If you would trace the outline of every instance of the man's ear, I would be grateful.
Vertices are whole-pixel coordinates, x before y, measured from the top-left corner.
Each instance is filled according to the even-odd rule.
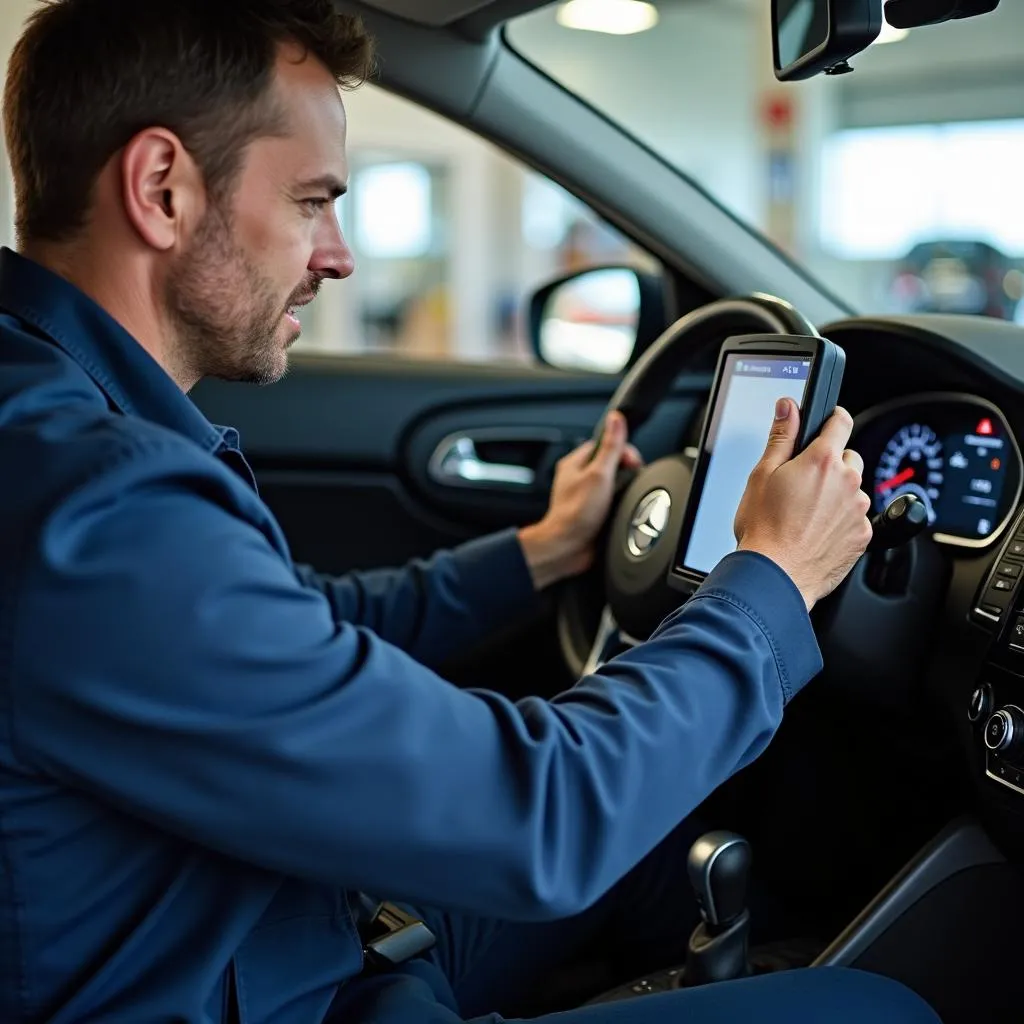
[[[199,169],[176,135],[164,129],[146,129],[134,137],[124,149],[121,159],[123,203],[126,215],[131,225],[146,244],[160,251],[167,251],[179,243],[201,217],[201,210],[205,202],[205,190]]]

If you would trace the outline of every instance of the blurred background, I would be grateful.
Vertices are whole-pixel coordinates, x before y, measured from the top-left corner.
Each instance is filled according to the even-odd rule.
[[[782,87],[772,77],[768,0],[570,0],[520,18],[507,29],[508,44],[646,142],[858,309],[976,313],[1024,322],[1024,2],[1005,0],[995,14],[949,27],[917,29],[907,37],[887,29],[882,40],[855,60],[856,74]],[[611,263],[656,270],[653,261],[562,189],[456,125],[372,85],[346,97],[350,122],[351,188],[338,210],[357,259],[357,276],[339,287],[327,287],[304,315],[303,349],[326,353],[385,352],[432,359],[523,361],[532,358],[522,332],[524,300],[535,286],[574,269]],[[0,46],[10,48],[32,3],[28,0],[0,0]],[[577,364],[614,371],[624,358],[612,330],[607,344],[576,355]],[[0,189],[0,241],[11,244],[11,195],[5,160]]]

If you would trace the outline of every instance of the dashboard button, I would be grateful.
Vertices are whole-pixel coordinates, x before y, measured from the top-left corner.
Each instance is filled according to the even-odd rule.
[[[991,589],[998,592],[1008,592],[1014,590],[1017,581],[1005,578],[997,578],[992,585]]]
[[[1020,557],[1024,557],[1024,539],[1016,539],[1011,542],[1006,553],[1011,556]]]
[[[1016,563],[1004,562],[999,565],[997,572],[998,576],[1014,579],[1019,578],[1022,571],[1022,566]]]
[[[974,609],[972,615],[973,620],[991,627],[1001,622],[1007,609],[1010,599],[1010,595],[996,592],[990,589],[985,593],[984,597]]]
[[[1009,637],[1009,645],[1011,649],[1024,654],[1024,615],[1018,615],[1011,629]]]

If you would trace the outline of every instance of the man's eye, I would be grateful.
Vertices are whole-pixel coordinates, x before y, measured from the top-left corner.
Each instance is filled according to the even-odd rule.
[[[303,202],[311,211],[318,212],[327,207],[330,203],[329,199],[323,197],[307,198]]]

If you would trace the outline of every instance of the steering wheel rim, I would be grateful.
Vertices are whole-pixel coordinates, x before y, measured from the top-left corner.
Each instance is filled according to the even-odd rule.
[[[567,665],[576,679],[598,666],[612,632],[617,630],[615,607],[623,608],[619,587],[646,595],[646,602],[631,625],[642,619],[661,621],[674,598],[664,581],[668,566],[664,559],[672,557],[671,545],[662,545],[657,557],[626,552],[625,543],[634,506],[659,490],[670,494],[670,508],[663,531],[667,537],[677,533],[688,494],[692,461],[684,453],[660,460],[621,482],[599,546],[602,556],[594,570],[566,584],[559,595],[557,611],[558,641]],[[624,376],[599,421],[595,434],[598,440],[609,412],[622,411],[632,434],[643,425],[665,397],[688,362],[734,333],[818,336],[817,328],[789,303],[772,295],[760,294],[719,300],[690,312],[669,326]],[[598,608],[588,594],[599,583],[603,595]]]
[[[631,433],[639,428],[668,393],[687,362],[713,344],[719,344],[728,332],[734,331],[819,337],[816,327],[791,304],[774,296],[759,293],[748,297],[722,299],[693,310],[670,325],[627,372],[606,408],[601,421],[613,410],[624,413]]]

